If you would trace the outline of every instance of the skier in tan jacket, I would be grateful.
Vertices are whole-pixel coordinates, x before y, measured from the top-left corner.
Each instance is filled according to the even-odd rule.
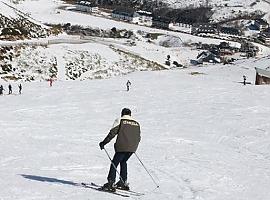
[[[115,150],[115,154],[112,160],[109,173],[107,179],[108,183],[104,184],[102,188],[104,190],[111,191],[115,191],[117,187],[118,189],[130,190],[127,181],[127,162],[130,157],[137,149],[141,138],[140,133],[140,126],[138,122],[131,117],[131,111],[127,108],[123,108],[121,113],[121,117],[122,118],[115,120],[114,124],[109,133],[102,142],[99,143],[101,150],[105,148],[103,147],[108,143],[117,135],[116,141],[114,145]],[[116,184],[114,184],[116,177],[116,169],[120,162],[120,179]]]

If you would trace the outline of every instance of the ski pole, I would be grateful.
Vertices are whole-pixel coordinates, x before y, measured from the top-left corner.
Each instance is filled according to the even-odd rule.
[[[120,174],[117,169],[117,168],[113,162],[110,156],[104,146],[104,149],[112,165],[116,171],[119,176],[120,180],[124,183],[124,182]]]
[[[159,187],[159,186],[156,182],[152,176],[143,163],[136,153],[135,154],[137,158],[144,168],[148,174],[151,178],[152,180],[155,184],[158,189]]]

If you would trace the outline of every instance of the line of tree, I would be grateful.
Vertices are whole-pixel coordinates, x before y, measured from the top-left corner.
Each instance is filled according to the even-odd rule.
[[[189,24],[200,23],[206,23],[210,22],[210,19],[213,14],[212,8],[210,7],[200,7],[196,8],[178,9],[170,9],[166,8],[158,9],[154,10],[153,15],[156,16],[161,16],[169,18],[174,22],[181,23]]]

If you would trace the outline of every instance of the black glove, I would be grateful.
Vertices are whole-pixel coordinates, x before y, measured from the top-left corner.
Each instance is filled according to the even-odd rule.
[[[101,150],[103,150],[105,145],[104,142],[100,142],[99,145]]]

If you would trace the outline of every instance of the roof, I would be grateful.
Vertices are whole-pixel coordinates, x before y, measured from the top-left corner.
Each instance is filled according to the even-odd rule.
[[[123,15],[124,16],[133,17],[135,11],[134,10],[121,8],[122,9],[116,9],[111,12],[114,14]]]
[[[240,31],[238,29],[231,27],[221,27],[220,30],[220,32],[225,33],[233,34],[238,35],[240,34]]]
[[[165,23],[171,23],[171,22],[170,18],[158,16],[155,17],[151,20]]]
[[[262,32],[261,35],[267,38],[270,38],[270,32]]]
[[[78,5],[88,6],[92,6],[92,3],[87,1],[79,1],[75,3]]]
[[[261,74],[262,75],[266,76],[270,78],[270,56],[268,56],[266,57],[261,59],[254,63],[256,64],[253,65],[257,66],[255,68],[257,73]]]
[[[152,17],[152,13],[150,12],[140,10],[135,12],[138,13],[140,15],[151,17]]]
[[[259,23],[261,25],[269,25],[265,20],[261,19],[256,19],[255,22]]]
[[[256,72],[260,75],[270,78],[270,67],[269,65],[269,69],[263,69],[255,67]]]
[[[201,28],[217,28],[217,25],[216,24],[204,23],[195,23],[194,22],[193,27],[197,27],[198,29],[198,27]]]

